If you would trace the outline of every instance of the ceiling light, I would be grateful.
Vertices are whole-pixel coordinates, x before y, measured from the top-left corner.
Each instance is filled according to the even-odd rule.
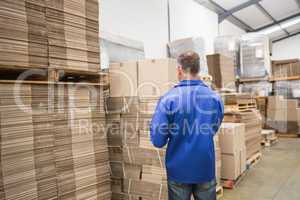
[[[286,28],[297,24],[300,23],[300,17],[293,19],[287,22],[282,23],[281,26],[282,28]]]
[[[259,32],[260,33],[265,35],[269,35],[270,34],[278,31],[282,29],[281,28],[279,25],[275,25],[275,26],[268,28]]]

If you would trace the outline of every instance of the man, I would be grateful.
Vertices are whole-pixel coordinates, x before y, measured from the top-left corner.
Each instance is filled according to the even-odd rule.
[[[161,98],[158,104],[151,123],[151,141],[155,147],[161,148],[168,144],[166,155],[166,165],[168,180],[168,184],[169,200],[190,200],[192,194],[196,200],[216,200],[215,161],[215,154],[213,137],[216,134],[223,119],[224,111],[223,104],[219,96],[203,83],[199,80],[198,75],[200,68],[200,60],[199,55],[193,52],[187,52],[179,56],[177,74],[180,81],[177,85]]]

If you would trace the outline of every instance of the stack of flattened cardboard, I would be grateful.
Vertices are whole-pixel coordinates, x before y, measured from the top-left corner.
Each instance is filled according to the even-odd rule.
[[[0,2],[1,27],[4,29],[0,34],[0,66],[11,67],[55,68],[60,69],[80,70],[98,72],[100,69],[99,31],[98,14],[98,1],[94,0],[80,0],[80,2],[73,0],[66,0],[58,1],[50,0],[44,1],[22,0],[4,0]]]
[[[208,69],[209,74],[213,77],[213,83],[215,87],[220,89],[225,88],[235,89],[235,80],[234,63],[232,58],[227,57],[220,54],[216,54],[212,55],[208,55],[207,57]]]
[[[220,146],[222,155],[222,166],[221,175],[222,179],[231,180],[236,180],[246,169],[246,156],[245,133],[245,125],[241,123],[222,123],[219,133]]]
[[[63,199],[68,198],[81,198],[85,199],[92,198],[109,199],[110,195],[109,156],[105,132],[105,121],[103,93],[102,89],[97,87],[89,88],[88,86],[64,85],[59,85],[55,94],[56,108],[54,125],[55,129],[55,153],[57,170],[58,196]]]
[[[98,5],[98,1],[92,0],[80,0],[80,2],[73,0],[65,0],[61,1],[47,1],[46,15],[49,46],[49,68],[70,69],[75,70],[94,71],[96,72],[100,70],[99,41]]]
[[[217,185],[221,185],[221,179],[222,163],[222,159],[220,143],[220,136],[218,135],[217,134],[214,138],[215,154],[216,163],[216,167],[215,171],[216,173],[216,177]]]
[[[106,101],[107,117],[107,124],[109,151],[110,155],[112,174],[112,181],[113,199],[167,199],[167,193],[165,165],[164,159],[165,155],[165,149],[158,149],[154,148],[150,141],[150,134],[149,125],[153,114],[160,96],[169,90],[176,81],[176,61],[167,59],[162,59],[158,60],[147,60],[136,62],[132,62],[113,64],[110,69],[110,98]]]
[[[110,199],[111,193],[107,141],[105,133],[105,122],[104,105],[101,88],[88,89],[74,85],[53,85],[25,84],[20,86],[12,84],[0,84],[1,97],[0,114],[1,130],[0,134],[1,172],[1,190],[0,195],[6,199],[86,199],[91,198]]]
[[[272,72],[273,78],[291,77],[298,76],[300,75],[300,60],[298,59],[292,59],[288,60],[284,60],[272,61]]]
[[[235,94],[228,94],[222,95],[224,101],[225,107],[225,113],[224,122],[239,123],[244,123],[245,125],[246,150],[247,154],[247,160],[256,153],[260,151],[261,149],[260,141],[261,139],[262,120],[261,116],[259,112],[256,108],[256,101],[251,95],[245,94],[233,93]],[[233,103],[235,103],[238,107],[238,109],[232,109]]]
[[[277,132],[282,133],[298,133],[298,115],[297,117],[298,100],[296,99],[284,99],[283,96],[269,96],[268,99],[267,120],[267,126],[276,130]]]
[[[1,27],[0,52],[0,65],[5,67],[9,66],[24,67],[47,67],[48,63],[48,57],[47,36],[45,12],[45,6],[39,1],[19,0],[5,1],[0,2]]]

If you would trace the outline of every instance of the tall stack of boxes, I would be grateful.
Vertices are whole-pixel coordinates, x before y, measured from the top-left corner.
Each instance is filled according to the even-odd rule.
[[[220,142],[222,163],[221,178],[227,180],[236,180],[246,169],[246,156],[245,133],[245,124],[239,123],[223,123],[219,131],[219,140]]]
[[[286,99],[285,100],[283,96],[269,96],[268,99],[267,121],[267,125],[269,128],[273,128],[273,129],[280,133],[298,133],[298,118],[297,114],[298,104],[298,100],[296,99]]]
[[[15,95],[15,84],[0,84],[1,98],[0,120],[1,126],[1,183],[5,199],[63,199],[92,198],[111,199],[109,161],[107,143],[105,132],[104,105],[102,90],[99,86],[90,90],[82,86],[70,85],[24,84],[20,86],[19,95]]]
[[[5,30],[1,31],[0,49],[1,53],[0,62],[0,66],[11,67],[42,68],[49,68],[75,70],[98,72],[100,69],[99,31],[98,6],[98,1],[93,0],[89,0],[78,2],[73,0],[53,1],[55,0],[45,1],[15,0],[10,1],[1,1],[0,11],[2,20],[2,26]]]
[[[224,122],[237,123],[245,123],[245,131],[246,151],[247,155],[246,158],[248,159],[250,158],[261,150],[261,146],[260,144],[261,140],[262,120],[261,116],[259,112],[256,107],[256,101],[251,95],[247,94],[234,93],[232,94],[223,94],[223,98],[225,106],[225,111]]]
[[[52,83],[43,78],[42,82],[31,81],[18,85],[12,80],[0,85],[0,169],[0,199],[111,199],[109,155],[105,128],[105,116],[103,90],[98,84]],[[27,68],[36,69],[42,69],[49,74],[54,69],[67,69],[77,75],[83,71],[96,72],[100,71],[98,1],[94,0],[77,1],[73,0],[42,0],[38,1],[28,0],[5,0],[0,2],[1,25],[0,42],[0,68],[7,68],[0,74],[3,78],[8,71],[16,77]]]
[[[113,199],[128,198],[159,199],[167,199],[167,193],[165,165],[165,149],[158,149],[154,148],[150,141],[150,133],[149,126],[158,101],[160,96],[167,92],[177,82],[176,71],[176,61],[168,59],[161,59],[159,60],[147,60],[136,62],[132,62],[112,64],[110,68],[110,96],[106,102],[108,141],[111,162]]]

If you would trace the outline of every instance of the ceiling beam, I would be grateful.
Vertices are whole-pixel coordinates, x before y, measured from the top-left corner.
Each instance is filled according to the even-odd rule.
[[[280,23],[278,23],[278,22],[265,8],[259,3],[256,4],[256,5],[261,12],[262,12],[270,19],[281,28],[282,32],[283,31],[285,32],[288,37],[290,33],[285,29],[282,28],[281,27]]]
[[[250,0],[237,6],[221,14],[219,18],[220,18],[219,22],[221,22],[226,19],[226,18],[230,16],[234,13],[239,11],[252,5],[254,5],[260,2],[261,1],[263,0]]]
[[[286,21],[300,16],[300,12],[296,14],[295,14],[283,19],[279,20],[277,20],[277,23],[274,22],[265,26],[259,28],[255,30],[255,32],[260,31],[264,29],[269,28],[275,25],[280,24]]]
[[[299,9],[300,7],[300,0],[295,0],[298,5]]]
[[[300,29],[298,32],[291,34],[288,36],[282,37],[278,39],[273,40],[272,43],[274,43],[287,39],[291,37],[293,37],[300,34]]]
[[[223,8],[223,7],[211,0],[193,0],[196,2],[205,7],[214,12],[219,16],[224,13],[228,11],[227,10]],[[228,21],[229,21],[237,26],[242,29],[248,32],[253,31],[255,30],[244,22],[233,15],[231,15],[228,17]],[[220,16],[219,18],[219,24],[220,22]]]

